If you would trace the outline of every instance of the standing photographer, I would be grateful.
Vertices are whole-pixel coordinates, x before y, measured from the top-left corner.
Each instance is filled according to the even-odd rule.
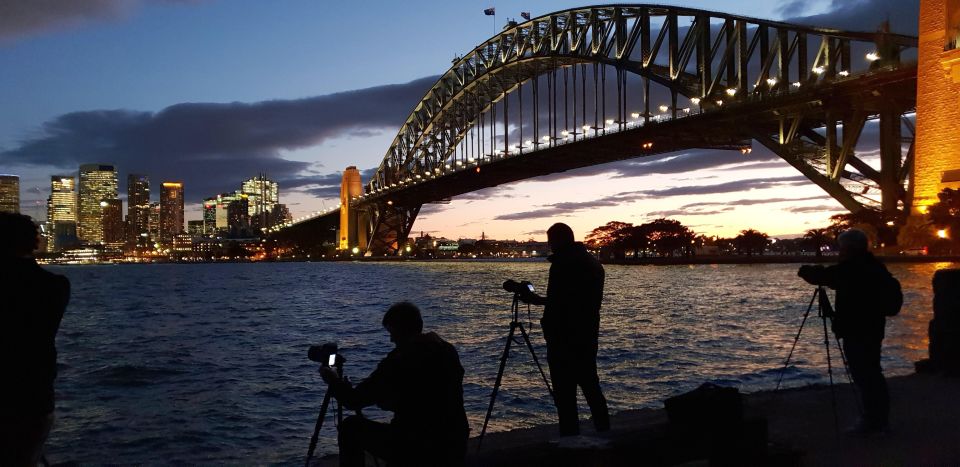
[[[392,466],[454,466],[463,464],[469,430],[464,408],[462,382],[464,371],[455,348],[435,334],[422,332],[423,323],[419,309],[409,302],[401,302],[391,306],[384,315],[382,323],[396,347],[378,365],[371,375],[355,387],[340,378],[330,366],[321,368],[322,377],[329,385],[333,395],[346,407],[354,410],[373,405],[395,413],[391,423],[385,424],[354,416],[345,419],[339,429],[340,466],[363,466],[365,450],[385,460]]]
[[[64,277],[42,269],[31,256],[39,241],[37,229],[30,218],[24,215],[0,212],[0,299],[0,371],[4,378],[0,386],[0,466],[35,466],[41,458],[43,447],[54,421],[54,382],[57,375],[57,354],[55,339],[70,296],[70,282]]]
[[[863,417],[850,431],[865,434],[885,431],[888,423],[889,399],[887,386],[880,363],[882,341],[885,330],[885,316],[896,314],[902,301],[899,283],[877,259],[868,250],[868,241],[864,231],[851,228],[838,236],[840,263],[829,267],[804,265],[799,270],[797,275],[812,284],[836,289],[836,314],[833,319],[833,330],[837,337],[843,340],[843,348],[853,380],[860,393],[864,412]]]
[[[552,255],[548,258],[551,263],[546,298],[529,291],[520,297],[524,302],[545,306],[541,323],[547,346],[547,356],[557,409],[561,435],[579,435],[579,425],[576,397],[577,385],[581,388],[590,408],[596,430],[600,432],[609,430],[610,424],[606,401],[600,387],[596,363],[600,317],[599,313],[603,296],[604,270],[599,261],[590,254],[582,243],[575,242],[571,227],[562,223],[556,223],[548,229],[547,233]]]

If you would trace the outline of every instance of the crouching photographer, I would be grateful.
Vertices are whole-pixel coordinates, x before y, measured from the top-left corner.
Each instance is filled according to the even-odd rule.
[[[382,323],[396,347],[377,366],[369,376],[355,387],[341,378],[333,368],[321,367],[321,374],[333,395],[345,407],[355,410],[374,405],[394,413],[392,421],[388,424],[353,416],[346,418],[339,429],[340,466],[364,466],[364,451],[387,461],[389,466],[454,466],[463,464],[469,430],[464,408],[462,383],[464,372],[456,349],[433,332],[422,333],[423,322],[419,309],[409,302],[401,302],[390,307],[384,315]]]

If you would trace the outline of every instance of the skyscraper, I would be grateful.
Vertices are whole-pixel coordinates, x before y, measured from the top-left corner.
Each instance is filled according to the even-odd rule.
[[[47,204],[47,241],[48,251],[57,251],[63,248],[68,243],[74,243],[76,235],[77,207],[77,197],[75,191],[75,178],[71,175],[53,175],[51,179],[51,192]]]
[[[133,174],[129,174],[127,184],[128,194],[127,201],[128,205],[127,214],[127,220],[128,230],[127,240],[137,246],[146,246],[149,239],[150,192],[149,183],[149,178],[145,175]]]
[[[259,228],[269,227],[268,222],[268,215],[279,202],[279,190],[278,183],[267,178],[264,173],[243,182],[241,188],[241,193],[247,195],[248,203],[248,213],[252,224]]]
[[[114,165],[100,164],[84,164],[80,166],[79,188],[78,235],[80,239],[90,243],[103,243],[103,219],[101,201],[118,199],[118,188],[117,173]]]
[[[163,182],[160,195],[160,241],[164,244],[172,244],[174,237],[178,234],[183,232],[184,226],[184,215],[183,184],[179,182]]]
[[[20,213],[20,189],[19,176],[15,175],[0,175],[0,212]]]
[[[203,221],[203,233],[207,235],[211,235],[217,232],[217,215],[218,197],[212,197],[204,200],[202,205]]]
[[[124,225],[122,215],[122,201],[115,198],[101,201],[101,213],[102,217],[101,222],[103,230],[103,238],[102,243],[112,249],[120,249],[124,242]]]

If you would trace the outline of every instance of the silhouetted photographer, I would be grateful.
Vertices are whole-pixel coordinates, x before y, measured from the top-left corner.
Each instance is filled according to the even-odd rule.
[[[888,425],[889,399],[887,386],[880,363],[882,341],[884,337],[886,316],[897,315],[902,304],[902,294],[899,283],[868,249],[868,239],[864,232],[851,228],[838,236],[840,263],[829,267],[805,265],[799,269],[798,275],[811,284],[829,287],[836,290],[833,330],[837,338],[842,339],[842,347],[855,385],[860,393],[863,411],[862,419],[849,431],[857,433],[872,433],[884,431]]]
[[[546,298],[528,290],[519,296],[524,302],[545,306],[541,324],[547,345],[547,357],[557,409],[561,435],[579,435],[579,425],[576,397],[577,385],[581,388],[591,411],[595,428],[599,432],[609,430],[610,424],[606,401],[600,387],[596,363],[600,317],[599,313],[603,295],[604,269],[597,259],[587,251],[583,243],[575,242],[572,229],[564,223],[556,223],[547,230],[548,240],[552,253],[548,259],[551,263]]]
[[[366,379],[355,387],[340,378],[332,367],[321,367],[321,374],[340,403],[353,410],[373,405],[395,413],[389,425],[356,416],[347,417],[339,428],[340,466],[364,466],[364,451],[387,461],[390,466],[454,466],[463,464],[469,430],[464,408],[462,383],[464,372],[456,349],[433,332],[422,333],[423,324],[419,309],[411,303],[401,302],[389,307],[382,322],[396,346]]]
[[[41,268],[31,256],[39,243],[37,229],[30,218],[21,214],[0,213],[0,298],[3,304],[0,308],[0,371],[3,381],[0,385],[0,466],[36,465],[42,454],[42,449],[54,420],[54,382],[57,372],[55,338],[70,295],[70,283],[65,277],[48,272]]]

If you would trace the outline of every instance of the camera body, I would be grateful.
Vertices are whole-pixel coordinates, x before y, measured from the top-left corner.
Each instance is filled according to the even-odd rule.
[[[308,351],[308,358],[312,361],[319,362],[322,366],[327,367],[335,366],[343,362],[343,357],[338,354],[338,347],[336,343],[327,343],[320,345],[311,345]]]
[[[527,281],[522,281],[518,282],[511,279],[504,282],[502,286],[504,290],[518,295],[521,295],[529,293],[534,293],[535,289],[531,282]]]

